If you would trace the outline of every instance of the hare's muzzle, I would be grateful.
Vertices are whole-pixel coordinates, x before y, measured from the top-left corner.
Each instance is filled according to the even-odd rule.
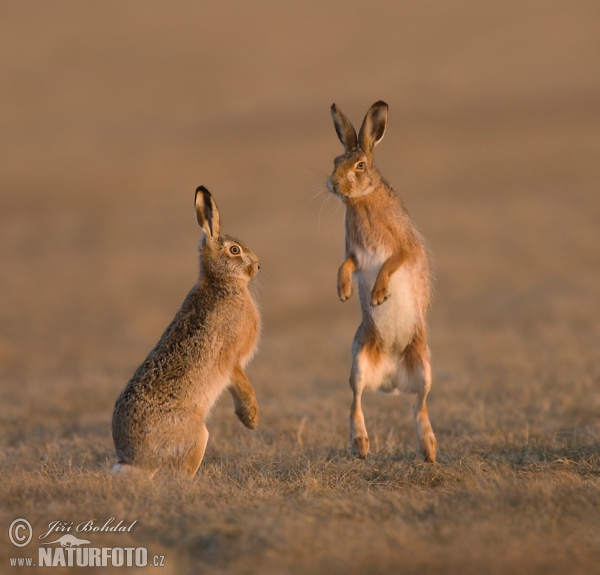
[[[330,192],[335,194],[336,192],[337,194],[336,185],[337,184],[334,184],[332,179],[330,176],[327,181],[327,187]]]
[[[247,273],[251,278],[255,276],[260,268],[258,261],[254,262],[252,262],[248,267]]]

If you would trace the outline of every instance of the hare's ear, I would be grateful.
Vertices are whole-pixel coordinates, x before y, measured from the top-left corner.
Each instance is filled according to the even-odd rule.
[[[368,156],[372,155],[374,147],[382,140],[386,129],[388,109],[388,105],[382,101],[378,101],[370,107],[364,119],[359,132],[359,145],[362,151]]]
[[[210,192],[203,186],[199,186],[196,191],[195,200],[196,213],[198,223],[208,238],[214,238],[220,236],[220,218],[217,206]]]
[[[357,137],[355,129],[349,120],[334,103],[331,107],[331,113],[336,131],[338,136],[346,151],[350,151],[357,147]]]

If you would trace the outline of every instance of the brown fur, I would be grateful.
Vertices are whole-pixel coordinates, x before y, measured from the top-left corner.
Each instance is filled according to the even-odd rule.
[[[212,406],[224,389],[228,388],[234,400],[236,416],[251,430],[258,424],[258,410],[255,394],[243,368],[254,352],[260,329],[260,317],[247,285],[258,269],[258,259],[244,244],[220,233],[220,221],[218,209],[208,190],[202,187],[196,192],[196,209],[198,221],[205,234],[200,248],[200,278],[184,300],[181,308],[152,351],[136,371],[117,400],[114,408],[112,431],[118,460],[114,472],[126,470],[126,466],[133,466],[153,474],[159,467],[168,467],[193,475],[202,461],[208,437],[205,421]]]
[[[342,199],[346,207],[345,260],[338,271],[338,296],[344,302],[352,295],[352,274],[357,275],[363,320],[357,331],[353,345],[353,363],[350,380],[354,395],[351,411],[351,450],[359,457],[367,457],[369,445],[361,404],[362,391],[366,388],[378,388],[382,390],[402,389],[416,393],[415,421],[422,451],[428,461],[435,461],[436,445],[429,421],[425,400],[431,386],[431,373],[427,342],[426,315],[430,297],[430,277],[426,250],[402,202],[373,165],[373,150],[385,133],[387,118],[387,104],[378,101],[367,112],[358,136],[351,123],[336,105],[332,105],[332,115],[337,134],[345,148],[345,153],[334,160],[334,170],[328,182],[329,190]]]

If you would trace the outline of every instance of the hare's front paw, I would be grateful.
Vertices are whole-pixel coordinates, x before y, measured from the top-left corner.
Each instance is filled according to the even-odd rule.
[[[245,405],[235,410],[235,413],[239,419],[246,427],[250,429],[254,429],[257,427],[259,418],[258,413],[258,409],[256,405],[249,406]]]
[[[349,299],[352,294],[352,286],[351,279],[343,278],[338,281],[338,293],[339,299],[343,302]]]
[[[386,301],[389,297],[388,285],[381,283],[377,282],[372,291],[371,298],[371,306],[375,307],[381,304]]]

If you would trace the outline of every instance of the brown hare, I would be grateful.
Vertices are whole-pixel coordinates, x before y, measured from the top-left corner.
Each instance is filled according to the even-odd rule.
[[[229,389],[233,398],[236,415],[247,428],[254,429],[258,422],[258,409],[254,390],[243,369],[254,353],[260,329],[260,317],[255,303],[248,289],[248,281],[255,276],[259,268],[258,259],[247,246],[227,235],[221,235],[219,211],[209,191],[202,186],[196,190],[195,203],[197,220],[204,234],[200,247],[200,275],[198,283],[192,288],[175,317],[145,361],[141,364],[118,398],[113,413],[112,432],[118,461],[112,469],[113,473],[141,473],[151,476],[160,468],[168,467],[191,476],[195,474],[203,458],[209,435],[205,423],[212,407],[225,388]]]
[[[334,125],[345,152],[334,160],[334,170],[327,183],[329,191],[340,198],[346,207],[345,230],[345,260],[339,269],[337,287],[340,300],[345,301],[352,295],[352,274],[356,275],[362,312],[362,322],[355,335],[352,350],[353,359],[350,381],[354,396],[350,414],[351,450],[356,457],[365,458],[369,452],[369,442],[362,409],[362,394],[364,390],[416,393],[417,397],[413,412],[422,453],[427,461],[434,462],[436,458],[436,440],[428,417],[426,398],[431,387],[430,353],[427,343],[426,315],[430,298],[430,278],[427,254],[422,241],[401,201],[373,164],[373,148],[382,140],[386,128],[388,105],[380,100],[372,105],[365,117],[358,135],[350,121],[334,103],[331,108]]]

